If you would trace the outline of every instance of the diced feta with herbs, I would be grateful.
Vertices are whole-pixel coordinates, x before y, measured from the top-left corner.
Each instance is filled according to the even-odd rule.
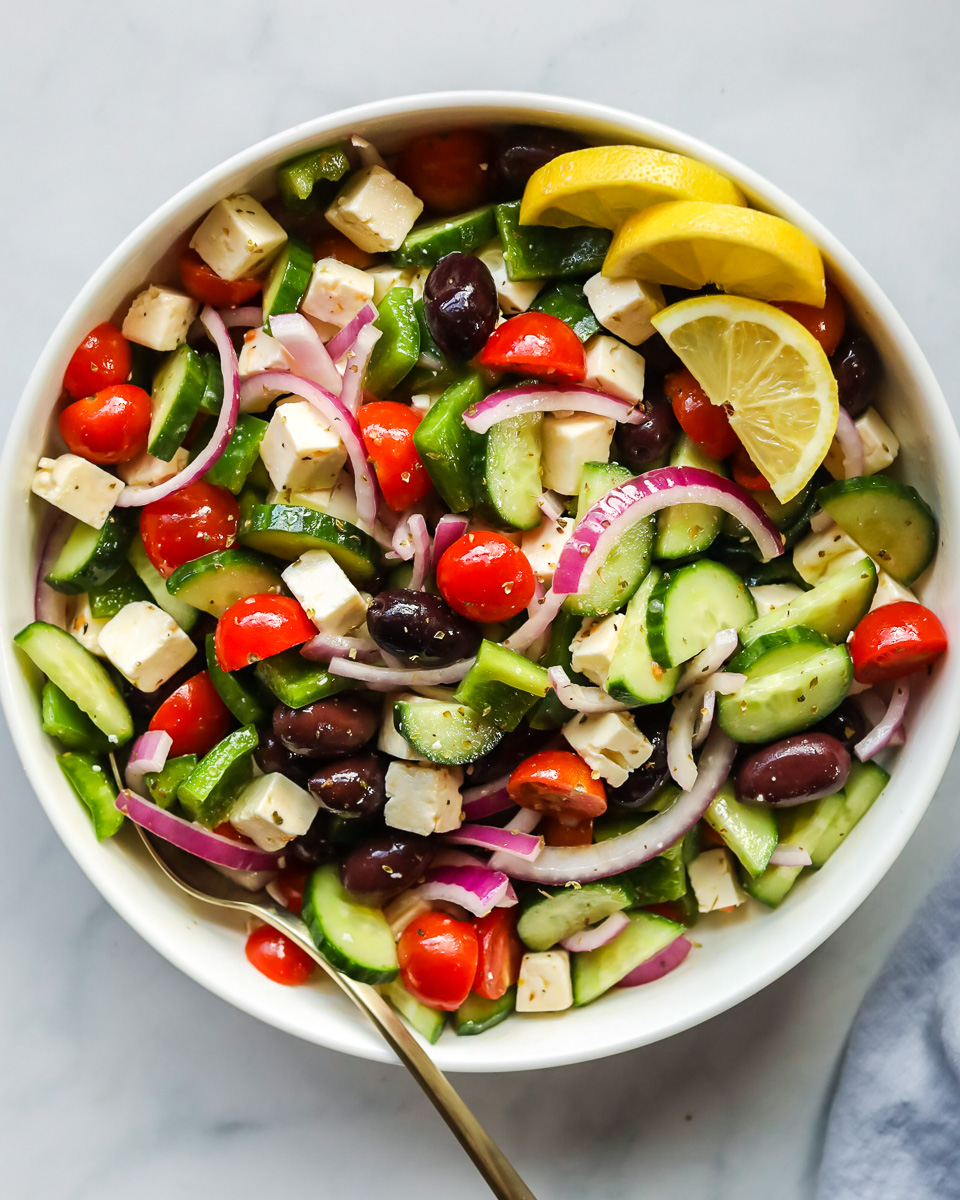
[[[373,303],[378,307],[388,291],[395,287],[404,287],[412,290],[414,302],[422,297],[424,285],[430,270],[412,266],[402,267],[385,264],[368,268],[365,273],[373,282]]]
[[[572,1006],[573,1002],[570,956],[566,949],[524,953],[521,962],[517,986],[516,1011],[523,1013],[552,1012],[564,1011]]]
[[[225,280],[235,280],[260,274],[287,240],[286,232],[258,201],[244,192],[217,201],[191,238],[190,246],[215,273]]]
[[[585,344],[586,370],[585,382],[590,386],[621,399],[636,403],[642,401],[644,385],[645,364],[641,355],[617,339],[597,334]]]
[[[625,618],[624,614],[616,613],[604,618],[586,618],[570,645],[572,669],[584,675],[598,686],[603,687],[606,682]]]
[[[513,281],[508,278],[504,256],[500,242],[496,241],[487,244],[476,253],[488,268],[496,286],[499,307],[502,314],[507,317],[527,311],[542,288],[544,280]]]
[[[197,654],[196,646],[190,638],[166,612],[148,601],[136,601],[127,605],[104,625],[99,634],[100,645],[105,656],[134,687],[143,692],[153,692],[170,678]]]
[[[96,529],[102,528],[124,488],[124,483],[111,473],[83,458],[67,453],[55,459],[41,458],[31,484],[32,492],[69,515]]]
[[[135,297],[123,321],[122,335],[130,341],[158,351],[172,351],[185,341],[189,330],[199,311],[199,303],[188,295],[176,289],[163,286],[151,285]]]
[[[585,462],[608,462],[615,423],[607,418],[584,413],[559,414],[549,413],[544,416],[541,435],[542,477],[544,486],[563,495],[575,495],[579,492]]]
[[[397,250],[423,210],[423,204],[408,186],[383,167],[373,165],[358,171],[349,178],[325,213],[328,222],[361,249],[374,253]]]
[[[333,258],[324,258],[315,263],[309,285],[301,303],[302,311],[336,329],[340,329],[356,317],[367,303],[373,301],[375,292],[374,280],[367,272]]]
[[[402,693],[395,696],[388,696],[384,704],[382,719],[378,735],[377,748],[394,759],[412,762],[427,762],[416,751],[397,729],[394,720],[394,704],[399,701],[415,701],[422,698],[413,693]]]
[[[331,487],[346,462],[346,451],[338,435],[318,410],[307,401],[292,401],[279,406],[274,411],[260,446],[260,456],[276,490],[313,490]]]
[[[874,407],[869,407],[854,422],[864,453],[864,475],[873,475],[890,467],[899,454],[900,444],[896,436]],[[823,464],[836,479],[844,478],[844,457],[841,445],[835,439]]]
[[[725,848],[717,848],[702,853],[690,862],[687,867],[690,883],[696,897],[699,911],[705,913],[737,907],[747,899],[739,881],[731,854]]]
[[[864,557],[864,551],[837,525],[833,523],[825,529],[809,533],[795,545],[793,552],[793,564],[801,578],[810,585],[815,585],[833,572],[853,565]]]
[[[73,598],[69,607],[68,630],[77,641],[97,657],[106,657],[100,643],[100,634],[108,620],[94,617],[91,611],[89,596],[85,593]]]
[[[639,730],[631,716],[623,712],[609,712],[588,715],[580,713],[562,727],[563,735],[572,748],[579,754],[593,771],[613,787],[618,787],[626,782],[631,772],[647,761],[652,752],[651,742]]]
[[[247,331],[238,359],[239,373],[244,379],[266,372],[292,372],[296,370],[296,362],[279,340],[260,329]],[[241,407],[243,412],[256,413],[264,411],[279,397],[285,394],[282,388],[271,387],[257,381],[254,389],[251,382],[244,390]]]
[[[574,518],[562,517],[555,519],[544,516],[538,528],[524,532],[521,540],[520,547],[540,581],[545,584],[552,579],[560,552],[572,533],[575,523]]]
[[[175,451],[169,462],[152,456],[145,450],[126,462],[118,464],[117,471],[126,485],[134,487],[151,487],[163,483],[179,474],[189,463],[189,451],[182,447]]]
[[[393,828],[423,835],[453,831],[460,827],[462,803],[460,789],[463,779],[462,769],[455,767],[444,767],[398,762],[390,762],[386,774],[386,802],[383,813],[385,823]]]
[[[613,334],[632,345],[640,345],[655,333],[651,318],[665,308],[665,300],[660,285],[627,278],[607,278],[599,273],[587,280],[584,286],[584,293],[597,320]]]
[[[230,812],[229,822],[237,832],[249,838],[262,849],[268,851],[280,851],[292,840],[307,833],[319,810],[319,803],[314,796],[284,775],[272,772],[254,779],[244,790]]]
[[[335,635],[345,634],[354,629],[364,621],[367,607],[363,597],[350,581],[343,570],[326,550],[315,549],[306,552],[282,572],[283,581],[317,627],[327,633]]]

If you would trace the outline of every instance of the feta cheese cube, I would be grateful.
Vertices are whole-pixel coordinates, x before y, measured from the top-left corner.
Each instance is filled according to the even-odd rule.
[[[617,339],[597,334],[585,344],[586,368],[585,384],[627,401],[637,403],[643,398],[645,363],[641,355]]]
[[[520,548],[527,558],[535,574],[545,584],[552,579],[560,552],[572,533],[575,523],[574,518],[564,517],[554,520],[545,516],[537,528],[525,532],[522,536]]]
[[[864,475],[870,475],[880,472],[891,465],[899,453],[900,444],[896,436],[879,414],[873,407],[869,407],[854,422],[864,450]],[[835,438],[823,464],[837,480],[844,477],[843,460],[843,450]]]
[[[716,848],[702,853],[687,865],[689,879],[701,913],[707,913],[738,906],[747,898],[739,883],[731,856],[725,848]]]
[[[581,485],[584,463],[589,461],[604,462],[608,460],[615,423],[611,419],[584,413],[572,413],[567,416],[549,412],[543,419],[541,443],[542,449],[542,474],[544,486],[565,495],[576,495]]]
[[[159,351],[170,351],[183,343],[200,307],[198,302],[188,295],[172,288],[151,285],[135,297],[122,323],[122,334],[129,340]]]
[[[404,693],[387,697],[384,704],[383,715],[378,738],[378,749],[393,758],[411,762],[427,762],[410,744],[396,728],[394,721],[394,707],[396,701],[416,701],[423,698],[414,693]]]
[[[572,985],[569,954],[566,950],[559,949],[540,952],[529,952],[523,955],[519,971],[516,1000],[516,1012],[557,1012],[570,1008],[573,1003]]]
[[[374,281],[366,272],[333,258],[324,258],[315,263],[310,282],[301,304],[303,311],[313,317],[338,329],[348,324],[374,296]]]
[[[805,582],[815,585],[823,580],[828,574],[854,564],[865,556],[865,552],[834,522],[825,529],[809,533],[794,547],[793,562],[796,569]]]
[[[388,265],[378,265],[367,270],[366,274],[373,282],[373,302],[377,307],[390,289],[396,286],[411,288],[414,302],[422,297],[424,285],[430,270],[411,266],[403,267]]]
[[[775,609],[788,605],[798,597],[804,594],[802,589],[792,584],[770,584],[748,588],[756,604],[758,616],[764,616]]]
[[[411,395],[409,401],[412,408],[419,413],[426,414],[439,397],[442,392],[424,392]]]
[[[600,272],[586,281],[583,291],[599,323],[620,338],[633,345],[640,345],[655,332],[650,319],[665,307],[665,300],[660,285],[626,278],[606,278]]]
[[[918,598],[911,590],[894,580],[886,571],[878,567],[878,585],[872,601],[870,611],[895,602],[904,601],[918,603]]]
[[[653,752],[649,741],[637,728],[631,716],[621,711],[588,715],[579,714],[563,726],[562,732],[568,742],[594,772],[615,788],[625,783],[630,773],[645,762]]]
[[[307,400],[282,404],[274,412],[260,446],[260,455],[276,490],[313,490],[332,486],[346,461],[346,451],[339,437],[322,415]]]
[[[355,588],[339,565],[326,550],[316,549],[305,553],[282,572],[282,578],[290,591],[319,629],[334,635],[345,634],[363,622],[366,615],[366,605],[359,591]]]
[[[182,447],[177,449],[169,462],[154,457],[144,450],[129,461],[117,465],[118,474],[128,486],[141,487],[150,487],[165,482],[181,472],[189,462],[189,451]]]
[[[307,791],[282,774],[269,772],[253,780],[244,789],[230,812],[229,821],[235,830],[253,841],[261,849],[271,852],[282,850],[288,842],[308,831],[320,808],[318,800]]]
[[[296,370],[296,362],[279,340],[266,333],[262,328],[250,329],[245,335],[238,360],[239,372],[242,378],[268,371],[289,372]],[[284,389],[268,387],[261,384],[252,395],[245,389],[240,410],[249,413],[263,412],[275,399],[284,394]]]
[[[196,646],[171,617],[156,605],[146,601],[138,601],[127,604],[100,630],[100,644],[105,655],[127,680],[141,691],[153,692],[190,660],[196,653]]]
[[[96,529],[101,529],[124,487],[124,483],[109,472],[81,457],[71,454],[64,454],[55,459],[41,458],[31,484],[31,490],[40,497],[70,515]]]
[[[488,268],[495,283],[500,310],[506,317],[527,311],[543,286],[543,280],[512,281],[508,278],[501,243],[497,240],[485,245],[477,254]]]
[[[387,800],[383,811],[384,821],[390,827],[424,835],[436,832],[448,832],[459,828],[462,817],[462,803],[460,789],[463,779],[462,769],[455,767],[442,767],[391,761],[386,771],[386,790]]]
[[[423,204],[408,186],[383,167],[371,165],[351,175],[325,213],[327,221],[360,248],[372,253],[397,250],[423,210]]]
[[[76,640],[97,657],[106,657],[98,639],[99,634],[107,623],[107,619],[99,619],[92,616],[88,595],[84,593],[73,598],[73,603],[69,615],[67,629]]]
[[[241,193],[218,200],[197,229],[189,244],[212,270],[223,279],[232,280],[256,275],[263,271],[287,239],[285,230],[252,195]]]
[[[395,942],[399,940],[403,932],[410,923],[424,913],[432,909],[431,903],[407,890],[384,906],[383,914],[393,934]]]
[[[569,647],[572,657],[571,663],[573,670],[584,675],[598,686],[604,688],[612,659],[616,650],[624,618],[624,614],[614,614],[605,618],[586,618]]]

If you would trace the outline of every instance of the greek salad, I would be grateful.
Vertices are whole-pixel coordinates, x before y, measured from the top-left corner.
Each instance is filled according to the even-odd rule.
[[[876,756],[901,742],[912,680],[946,650],[944,626],[911,590],[937,551],[937,520],[923,496],[897,477],[898,441],[877,405],[881,361],[805,233],[751,206],[734,183],[703,162],[641,146],[593,146],[560,129],[524,126],[424,133],[385,158],[361,136],[309,150],[276,167],[274,193],[222,197],[179,244],[179,279],[152,275],[124,309],[90,330],[67,364],[51,452],[38,463],[31,490],[52,508],[37,578],[36,617],[14,640],[43,677],[39,718],[101,840],[133,822],[302,915],[319,950],[352,978],[375,984],[425,1038],[482,1033],[513,1013],[558,1012],[678,970],[694,946],[690,926],[754,902],[776,908],[805,873],[825,867],[889,779]],[[250,932],[245,951],[254,968],[287,986],[310,978],[312,960],[265,925]]]

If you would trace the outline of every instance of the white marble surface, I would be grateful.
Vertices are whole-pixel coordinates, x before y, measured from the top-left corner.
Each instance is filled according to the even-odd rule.
[[[892,0],[639,4],[624,0],[535,0],[485,9],[461,0],[421,0],[414,6],[211,0],[144,5],[47,2],[5,6],[0,112],[5,172],[0,325],[8,370],[0,415],[4,424],[46,335],[89,273],[137,222],[192,177],[241,147],[316,113],[389,94],[463,86],[513,87],[570,94],[632,108],[704,137],[756,167],[810,208],[859,256],[897,303],[951,395],[960,245],[956,223],[959,10],[938,0],[913,0],[908,15]],[[488,1194],[403,1073],[300,1044],[228,1007],[176,972],[113,914],[67,856],[34,800],[4,730],[0,735],[8,861],[0,877],[0,1192],[14,1200],[163,1200],[173,1194],[262,1196],[272,1186],[346,1198],[372,1195],[481,1197]],[[465,1096],[543,1198],[738,1200],[757,1186],[783,1200],[811,1197],[825,1102],[847,1029],[864,990],[915,905],[960,843],[957,759],[914,840],[869,902],[808,962],[741,1008],[666,1043],[611,1060],[524,1076],[459,1078]]]

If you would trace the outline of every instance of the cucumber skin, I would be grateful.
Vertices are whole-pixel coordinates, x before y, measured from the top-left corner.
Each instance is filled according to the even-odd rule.
[[[657,954],[686,932],[685,926],[653,913],[641,911],[630,914],[630,925],[613,941],[598,949],[573,955],[573,998],[575,1007],[584,1006],[602,995],[643,962]]]
[[[278,258],[269,269],[263,293],[263,331],[271,335],[270,320],[272,316],[296,312],[309,285],[314,265],[312,252],[304,243],[293,237],[288,237],[287,243],[281,248]]]
[[[733,626],[738,629],[747,622],[738,619],[752,609],[750,620],[756,619],[756,605],[742,580],[726,566],[709,559],[700,559],[695,562],[665,573],[651,592],[646,615],[647,639],[651,654],[655,662],[665,669],[680,665],[704,649],[714,634],[726,626],[722,621],[714,627],[704,622],[703,631],[706,635],[705,640],[698,637],[694,641],[692,651],[688,645],[681,653],[685,656],[673,661],[676,648],[668,644],[674,640],[670,635],[668,606],[673,589],[683,584],[695,574],[708,572],[711,568],[720,573],[736,586],[736,599],[732,599],[731,608],[738,603],[742,594],[743,612],[734,615]]]
[[[221,457],[204,475],[204,480],[214,485],[223,487],[236,496],[241,492],[252,469],[259,456],[259,448],[268,427],[268,422],[249,414],[240,414],[230,439]]]
[[[141,601],[152,601],[153,597],[145,585],[126,560],[107,582],[88,591],[88,599],[92,616],[98,619],[110,619],[129,603]]]
[[[578,932],[616,912],[631,908],[637,901],[636,890],[626,875],[587,884],[577,889],[554,887],[537,888],[525,897],[516,932],[529,950],[536,952],[548,950],[557,945],[561,940]]]
[[[149,560],[139,533],[131,544],[128,554],[128,559],[134,571],[149,592],[158,606],[174,619],[184,632],[189,633],[199,617],[199,611],[191,605],[171,595],[167,588],[166,582]]]
[[[171,352],[154,378],[151,398],[155,413],[151,424],[147,449],[150,454],[164,461],[169,461],[182,444],[198,412],[207,388],[207,369],[197,352],[185,343]],[[184,364],[181,379],[173,401],[168,407],[162,421],[158,424],[158,404],[163,402],[157,394],[158,388],[163,388],[167,381],[168,368],[171,375],[181,360]]]
[[[521,201],[517,200],[495,205],[496,219],[508,278],[512,281],[522,281],[590,275],[600,271],[612,238],[610,230],[584,226],[561,229],[535,226],[519,226],[519,211]]]
[[[382,985],[382,994],[410,1027],[431,1045],[435,1045],[444,1030],[447,1013],[429,1007],[418,1000],[408,992],[399,978],[395,978],[389,983]]]
[[[529,414],[504,420],[493,426],[485,436],[484,479],[487,500],[501,520],[517,529],[529,530],[538,527],[543,516],[537,503],[542,490],[540,479],[540,457],[542,414]]]
[[[666,702],[673,694],[681,672],[679,666],[662,670],[650,654],[647,635],[646,614],[649,596],[661,577],[660,569],[653,566],[629,603],[617,647],[614,653],[606,682],[606,689],[615,700],[628,705],[641,705]],[[633,657],[638,653],[644,657],[643,680],[638,680]]]
[[[764,615],[744,628],[741,633],[741,641],[746,644],[765,634],[797,624],[810,628],[837,643],[845,640],[869,609],[876,591],[878,577],[876,568],[870,557],[864,557],[861,563],[834,573],[793,601]],[[817,611],[818,603],[823,609],[822,613]]]
[[[874,762],[861,763],[855,760],[844,788],[838,795],[840,801],[830,816],[829,824],[810,853],[816,868],[823,866],[844,841],[877,799],[890,779],[889,773]]]
[[[259,552],[290,561],[297,559],[308,549],[325,548],[339,564],[354,584],[367,584],[375,578],[380,568],[382,555],[376,541],[357,527],[342,519],[299,506],[267,503],[253,506],[247,514],[238,532],[238,542]]]
[[[106,753],[112,748],[106,737],[93,723],[88,716],[53,683],[47,680],[43,686],[41,697],[41,726],[44,732],[60,741],[64,748],[91,754]]]
[[[836,481],[817,491],[817,502],[851,538],[895,580],[908,587],[924,572],[936,553],[938,534],[937,522],[933,511],[914,488],[882,475],[871,475]],[[913,509],[908,522],[899,510],[892,519],[903,518],[902,525],[909,526],[916,546],[905,554],[906,562],[900,561],[904,556],[891,547],[891,539],[885,536],[875,545],[866,544],[873,539],[863,536],[864,530],[856,519],[856,510],[852,514],[843,512],[850,505],[843,503],[872,496],[901,509],[908,506]],[[905,530],[892,530],[895,540],[898,531],[902,540]]]
[[[454,1032],[459,1036],[471,1036],[483,1033],[501,1023],[515,1011],[516,1001],[516,986],[514,985],[500,998],[493,1000],[471,993],[467,999],[453,1015]]]
[[[722,839],[751,877],[758,878],[765,870],[778,842],[777,814],[770,808],[744,805],[736,799],[733,785],[728,781],[722,787],[704,814],[704,820]]]
[[[116,834],[124,823],[125,817],[116,807],[117,794],[110,772],[102,762],[92,755],[73,752],[68,752],[57,756],[58,765],[79,799],[89,811],[97,840],[102,841]]]
[[[397,977],[399,970],[394,947],[394,965],[380,967],[364,966],[344,953],[327,935],[318,903],[318,893],[330,872],[337,869],[333,864],[317,868],[309,879],[303,895],[302,917],[317,948],[331,965],[355,980],[373,985],[388,984]],[[335,879],[336,887],[348,903],[358,908],[367,907],[355,904],[339,884],[339,880]],[[380,914],[386,936],[393,948],[393,936],[384,918]]]
[[[282,584],[280,574],[263,558],[251,551],[235,547],[225,550],[215,551],[181,565],[167,578],[166,585],[169,594],[199,610],[209,612],[218,618],[234,603],[249,595],[280,591]],[[225,577],[239,571],[253,576],[241,584],[237,584],[224,600],[214,598],[210,592],[204,595],[204,582],[209,575],[212,580],[222,582]]]
[[[455,216],[434,221],[414,227],[397,250],[392,255],[392,265],[401,267],[416,266],[433,266],[449,253],[458,252],[469,253],[497,237],[497,226],[494,205],[488,205]]]
[[[113,576],[123,563],[135,532],[134,523],[115,512],[110,512],[98,533],[90,553],[82,565],[67,575],[57,575],[57,566],[64,552],[68,550],[74,535],[89,536],[90,527],[77,522],[60,555],[45,578],[45,582],[56,591],[68,595],[79,595],[104,584]]]
[[[425,700],[421,701],[397,701],[394,705],[394,725],[397,730],[423,758],[440,765],[466,765],[489,752],[498,744],[503,735],[502,730],[484,720],[473,710],[454,701],[448,702]],[[437,714],[438,710],[460,710],[460,727],[465,740],[460,743],[459,749],[437,750],[434,744],[439,739],[435,733],[423,738],[422,720],[428,711]],[[453,731],[454,721],[447,724],[444,733],[457,736]]]

